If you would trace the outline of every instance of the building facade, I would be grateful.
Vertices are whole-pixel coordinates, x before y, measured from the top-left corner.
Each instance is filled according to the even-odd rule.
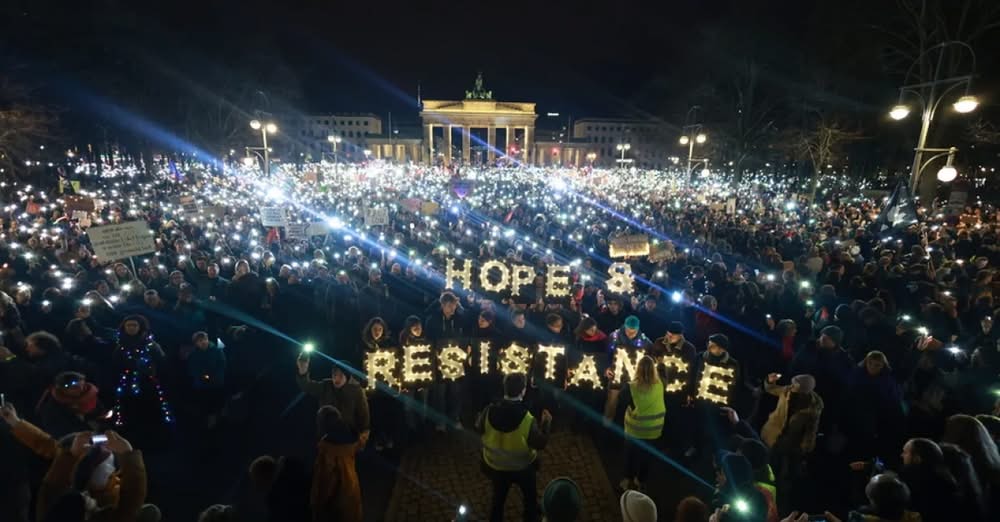
[[[341,139],[336,145],[336,153],[342,160],[351,161],[365,160],[364,150],[370,150],[372,137],[382,135],[382,120],[379,116],[369,113],[344,113],[324,115],[306,115],[291,124],[291,139],[300,154],[318,160],[324,157],[332,157],[334,150],[334,144],[330,142],[329,137],[334,136]]]
[[[626,164],[640,168],[668,168],[677,164],[682,153],[677,147],[678,132],[665,123],[647,120],[608,118],[584,118],[574,121],[573,128],[572,141],[587,145],[596,156],[594,160],[595,166],[608,167],[619,165],[623,152],[616,147],[620,144],[629,146],[624,155]]]

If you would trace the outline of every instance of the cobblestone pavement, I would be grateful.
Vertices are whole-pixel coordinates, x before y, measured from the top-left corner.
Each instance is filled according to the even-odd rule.
[[[417,448],[410,448],[403,457],[389,504],[384,517],[385,521],[453,521],[458,506],[464,503],[470,510],[469,521],[484,520],[488,517],[491,490],[489,481],[480,470],[478,438],[466,432],[429,439]],[[558,476],[570,476],[577,482],[582,490],[584,521],[598,521],[615,520],[620,517],[617,498],[602,465],[600,457],[589,436],[565,431],[552,434],[546,449],[540,452],[541,464],[538,479],[538,502],[546,483]],[[519,490],[514,486],[507,498],[505,520],[520,521],[523,515],[523,502]]]

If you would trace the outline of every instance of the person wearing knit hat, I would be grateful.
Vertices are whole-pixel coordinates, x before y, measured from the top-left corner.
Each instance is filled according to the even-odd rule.
[[[665,397],[666,408],[670,415],[670,421],[664,427],[664,439],[670,449],[683,451],[691,447],[692,427],[695,423],[692,408],[684,407],[688,397],[694,394],[690,378],[690,372],[697,353],[695,346],[684,337],[684,325],[677,320],[668,324],[665,334],[654,342],[649,354],[659,361],[680,360],[680,364],[666,368],[669,379],[674,382],[678,380],[684,383],[682,389],[667,393]]]
[[[543,522],[575,522],[581,510],[582,501],[579,486],[572,480],[567,477],[558,477],[549,482],[543,493],[542,502]]]
[[[693,381],[696,395],[689,396],[692,401],[696,400],[699,411],[699,418],[705,421],[694,423],[694,441],[709,441],[713,446],[713,450],[719,449],[718,444],[724,444],[727,436],[732,430],[727,413],[719,408],[726,407],[735,407],[740,404],[741,374],[739,362],[729,354],[730,340],[725,334],[714,334],[708,337],[707,350],[694,360]],[[697,453],[698,447],[691,447],[685,453],[686,457],[691,458]]]
[[[716,482],[717,488],[713,504],[718,508],[722,508],[727,513],[726,520],[767,520],[770,508],[764,494],[754,486],[752,466],[745,456],[727,451],[721,451],[715,460],[716,466]]]
[[[835,347],[839,348],[842,344],[844,335],[842,329],[837,326],[832,325],[824,328],[819,332],[822,339],[823,335],[833,341]]]
[[[778,401],[761,430],[761,438],[765,445],[771,449],[771,458],[780,474],[776,482],[780,489],[787,491],[795,482],[803,477],[805,461],[814,450],[824,405],[823,400],[815,391],[817,381],[811,374],[800,374],[793,377],[790,385],[782,386],[776,384],[780,376],[776,374],[769,374],[765,386],[766,392],[777,397]]]
[[[643,493],[633,490],[627,490],[622,495],[620,499],[620,505],[622,518],[623,522],[657,522],[657,509],[653,500]]]

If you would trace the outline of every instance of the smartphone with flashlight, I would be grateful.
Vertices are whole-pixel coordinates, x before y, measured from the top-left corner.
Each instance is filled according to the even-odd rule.
[[[108,441],[108,437],[103,434],[96,434],[91,436],[91,444],[94,445],[103,444]]]

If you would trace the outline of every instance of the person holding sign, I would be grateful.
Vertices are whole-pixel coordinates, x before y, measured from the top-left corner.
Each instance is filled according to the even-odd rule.
[[[635,373],[635,368],[639,360],[651,346],[651,342],[645,335],[640,332],[640,320],[635,316],[628,316],[622,327],[611,334],[610,351],[610,358],[611,366],[605,371],[605,375],[608,379],[608,393],[605,405],[605,422],[609,423],[616,417],[618,409],[618,402],[622,384],[628,382]]]
[[[545,448],[550,433],[552,417],[548,410],[543,410],[538,422],[528,410],[523,401],[527,383],[526,375],[519,373],[511,373],[504,378],[504,399],[485,408],[478,416],[475,425],[476,431],[480,433],[483,447],[481,457],[482,469],[492,483],[490,522],[504,521],[504,504],[511,486],[517,484],[525,500],[524,521],[534,521],[538,519],[536,473],[538,466],[537,451]]]
[[[380,383],[387,386],[374,389],[369,382],[369,409],[372,413],[372,428],[374,432],[376,451],[380,451],[384,448],[392,449],[401,430],[402,413],[397,391],[391,389],[393,384],[383,382],[379,379]],[[388,351],[399,352],[393,345],[387,324],[381,317],[373,317],[366,325],[362,331],[361,338],[362,347],[368,358],[378,353]],[[368,379],[376,379],[375,375],[370,374]]]
[[[622,390],[620,400],[627,405],[624,419],[625,441],[625,474],[619,485],[622,490],[641,490],[648,476],[650,459],[636,443],[636,439],[652,443],[659,439],[662,434],[665,418],[664,386],[663,381],[665,375],[658,374],[656,362],[650,356],[643,356],[639,361],[634,377]]]
[[[297,370],[297,384],[302,392],[317,399],[320,407],[329,405],[334,407],[341,413],[344,420],[350,427],[358,432],[362,441],[367,441],[369,435],[370,417],[368,406],[364,392],[358,384],[349,382],[346,373],[340,365],[334,365],[331,378],[318,381],[310,380],[309,375],[310,359],[308,353],[304,351],[298,357],[296,362]]]
[[[705,440],[707,433],[712,435],[711,443],[713,448],[721,448],[726,437],[730,430],[728,423],[723,421],[729,417],[725,408],[737,404],[738,385],[741,381],[739,362],[729,354],[730,341],[725,334],[713,334],[708,339],[707,350],[694,361],[693,380],[695,384],[694,395],[688,397],[688,402],[696,404],[698,409],[700,422],[695,423],[695,435],[693,440],[697,442]],[[698,449],[691,447],[685,455],[692,458]]]

